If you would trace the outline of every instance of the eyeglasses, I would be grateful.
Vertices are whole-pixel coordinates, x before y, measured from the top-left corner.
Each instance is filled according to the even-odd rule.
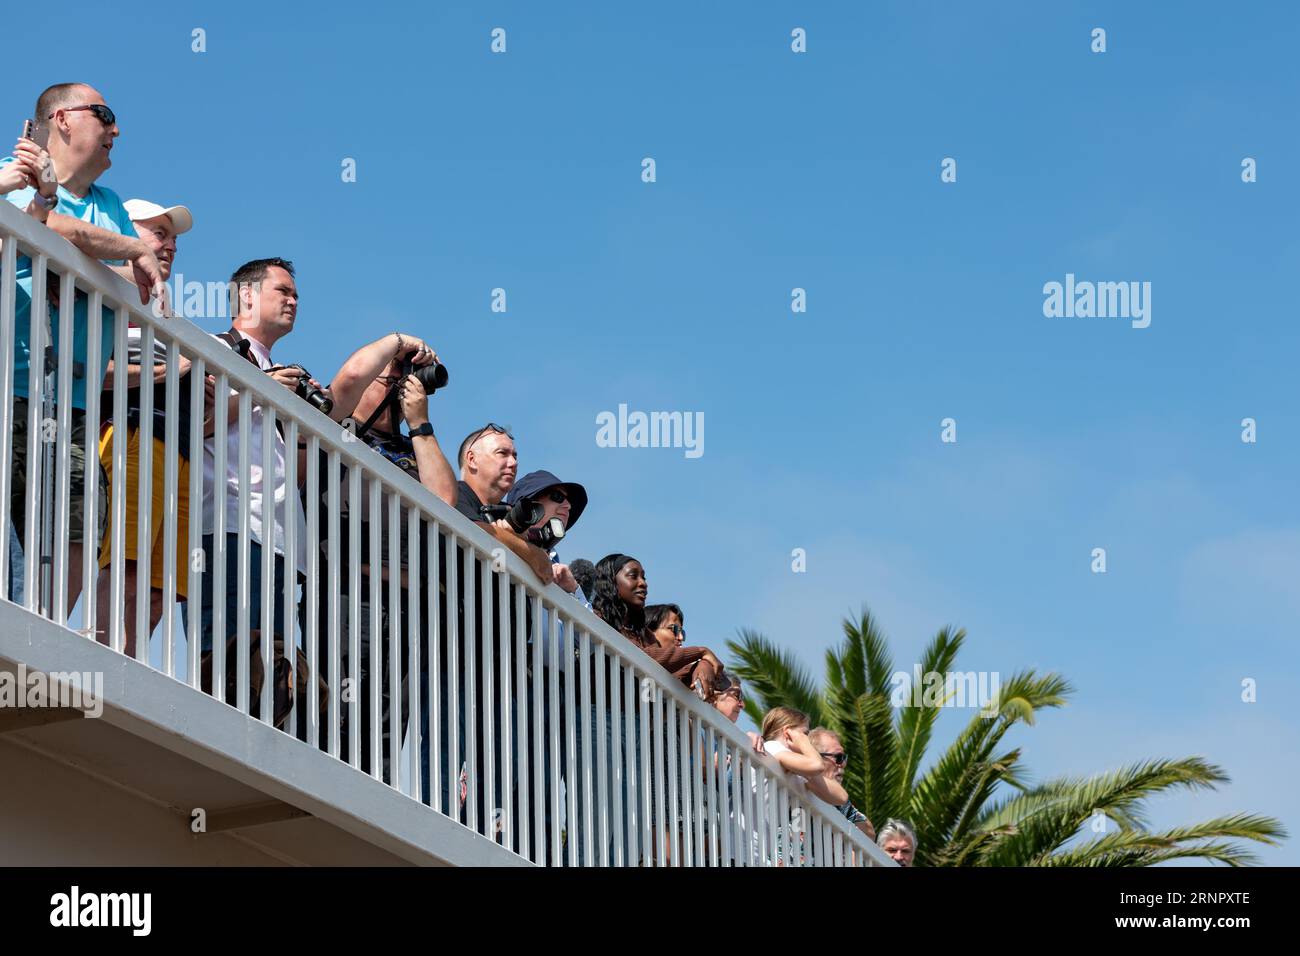
[[[510,432],[508,426],[503,426],[490,422],[483,428],[473,434],[473,438],[465,446],[467,453],[479,439],[489,431],[505,435],[513,440],[513,436]]]
[[[846,764],[847,760],[847,754],[843,751],[831,753],[823,752],[818,752],[825,758],[832,759],[837,766],[842,766]]]
[[[80,111],[90,111],[98,118],[105,127],[112,127],[116,122],[116,118],[114,113],[110,108],[105,105],[99,104],[91,104],[79,106],[62,108],[65,112]],[[52,112],[45,118],[49,119],[56,114]]]
[[[546,496],[549,500],[557,504],[563,503],[569,500],[567,493],[559,489],[555,489],[548,492]]]
[[[685,633],[684,627],[678,624],[673,624],[671,625],[660,625],[660,629],[669,630],[676,637],[683,637]]]

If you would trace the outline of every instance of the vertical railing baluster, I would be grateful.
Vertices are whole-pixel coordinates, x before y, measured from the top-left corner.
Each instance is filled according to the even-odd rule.
[[[74,273],[66,267],[61,275],[55,406],[45,414],[53,413],[57,420],[57,436],[54,449],[53,502],[44,503],[43,512],[52,510],[52,523],[49,528],[52,592],[52,620],[59,625],[66,625],[68,613],[68,569],[70,526],[71,450],[74,375],[73,322],[76,294]],[[98,431],[86,421],[83,478],[89,476],[94,458],[91,445]],[[42,560],[47,554],[43,546]],[[86,546],[94,548],[92,543],[85,542]]]
[[[164,394],[166,414],[164,429],[164,513],[162,525],[163,541],[162,609],[163,671],[169,676],[175,677],[176,632],[175,621],[178,567],[177,538],[179,519],[179,481],[180,459],[179,447],[180,387],[179,367],[180,353],[178,340],[173,336],[167,343],[167,351]],[[93,587],[87,587],[87,594],[93,592]]]
[[[137,520],[135,529],[127,529],[127,533],[135,535],[136,573],[135,592],[136,610],[134,623],[136,636],[135,655],[137,660],[148,662],[150,639],[150,583],[152,575],[152,557],[150,544],[152,528],[153,445],[154,429],[153,387],[155,356],[153,326],[147,323],[140,328],[140,375],[138,392],[137,461],[128,463],[128,472],[133,464],[137,473]],[[115,432],[119,426],[125,439],[130,433],[129,421],[115,422]],[[120,374],[125,378],[128,373],[128,365],[120,366]]]

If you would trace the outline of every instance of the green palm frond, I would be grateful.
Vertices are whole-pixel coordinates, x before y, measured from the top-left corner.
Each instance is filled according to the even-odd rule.
[[[868,610],[863,606],[856,622],[846,618],[843,622],[844,640],[841,651],[840,660],[845,670],[847,688],[854,698],[864,693],[887,694],[891,687],[894,670],[892,660],[888,652],[888,641]]]
[[[992,753],[1008,730],[1018,722],[1031,721],[1038,709],[1062,706],[1071,690],[1069,683],[1057,674],[1038,675],[1031,670],[1014,674],[1000,689],[997,701],[987,710],[974,715],[965,729],[942,756],[913,787],[911,798],[911,817],[920,824],[922,820],[930,832],[943,840],[952,837],[960,820],[966,815],[973,795],[985,779]],[[996,780],[986,781],[987,792],[990,796],[996,788]]]
[[[873,821],[904,816],[907,803],[899,801],[897,746],[898,742],[889,701],[881,695],[863,693],[853,704],[855,734],[859,733],[864,741],[856,751],[849,751],[845,741],[846,752],[853,755],[845,769],[845,785],[854,804]]]
[[[757,631],[742,629],[738,631],[739,640],[728,642],[734,670],[747,686],[745,712],[757,724],[761,724],[764,712],[776,706],[793,707],[807,714],[813,726],[822,723],[824,710],[821,692],[813,680],[790,652],[784,650]]]
[[[1151,796],[1175,789],[1206,789],[1227,779],[1223,771],[1198,756],[1179,760],[1150,760],[1085,779],[1069,778],[1053,782],[1057,797],[1043,804],[1032,814],[1017,821],[1018,833],[1000,845],[989,861],[991,865],[1034,865],[1069,842],[1096,813],[1104,814],[1123,828],[1141,832],[1144,822],[1143,802]]]
[[[1236,843],[1216,842],[1225,839],[1248,839],[1274,846],[1288,834],[1277,820],[1257,815],[1237,814],[1211,820],[1192,826],[1175,828],[1158,833],[1124,830],[1108,834],[1045,858],[1039,865],[1052,866],[1095,867],[1149,865],[1174,859],[1195,858],[1237,866],[1253,865],[1259,861],[1256,856]]]
[[[896,775],[899,790],[897,798],[899,803],[904,803],[913,786],[917,769],[928,746],[934,725],[944,701],[937,705],[927,705],[923,699],[917,702],[917,693],[912,693],[899,710],[898,727],[899,744],[898,753],[899,765]],[[919,668],[922,675],[937,674],[945,675],[954,670],[952,666],[965,638],[964,630],[954,632],[945,627],[932,640],[922,655]]]

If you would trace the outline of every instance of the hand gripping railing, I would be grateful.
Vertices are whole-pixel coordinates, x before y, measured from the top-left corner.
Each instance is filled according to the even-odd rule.
[[[834,809],[792,785],[772,758],[754,753],[743,733],[556,585],[542,588],[522,560],[339,426],[185,319],[155,317],[130,284],[6,202],[0,204],[0,502],[24,480],[22,497],[0,513],[0,572],[21,549],[16,575],[25,607],[66,626],[79,587],[82,632],[151,664],[150,632],[161,632],[156,667],[374,777],[536,863],[615,866],[894,865]],[[144,387],[138,389],[138,429],[112,428],[106,569],[99,570],[101,494],[92,457],[86,482],[73,445],[98,453],[102,307],[114,321],[111,420],[128,422],[127,321],[139,325]],[[22,257],[32,260],[31,301],[47,301],[47,270],[58,284],[54,325],[16,323],[16,274]],[[41,356],[54,328],[59,342],[52,378],[36,360],[28,371],[26,418],[13,414],[15,332],[28,332],[30,356]],[[198,603],[205,583],[212,585],[210,659],[206,661],[174,621],[182,581],[188,594],[190,630],[199,631]],[[79,323],[87,327],[85,410],[73,408],[73,333]],[[151,540],[161,538],[161,621],[154,629],[150,610]],[[151,375],[155,341],[164,352],[162,435],[156,435]],[[215,376],[215,396],[237,395],[233,423],[227,401],[205,405],[205,376]],[[127,592],[126,544],[137,540],[134,597]],[[255,527],[256,489],[270,497],[279,489],[274,519],[269,502]],[[185,434],[180,432],[182,389],[195,410]],[[284,568],[280,610],[274,612],[276,567]],[[211,496],[212,527],[201,528],[204,495]],[[188,534],[178,542],[181,505],[188,502]],[[214,438],[205,441],[202,408],[215,419]],[[127,490],[136,498],[136,522],[127,526]],[[126,621],[131,607],[138,640],[129,648]],[[23,529],[14,551],[8,532],[15,518]],[[236,600],[227,608],[228,574],[233,574]],[[75,485],[84,486],[82,506],[73,509]],[[287,688],[289,715],[275,713]],[[262,614],[253,621],[248,609],[259,597]],[[97,606],[97,579],[109,607]]]

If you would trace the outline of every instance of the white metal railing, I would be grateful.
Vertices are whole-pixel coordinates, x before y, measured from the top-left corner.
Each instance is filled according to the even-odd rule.
[[[12,206],[0,200],[0,504],[11,494],[16,266],[20,255],[33,259],[32,302],[44,302],[47,270],[59,278],[59,350],[52,406],[42,410],[43,374],[35,359],[28,380],[23,597],[26,608],[68,626],[72,417],[72,333],[75,296],[85,293],[88,312],[86,455],[98,454],[101,305],[116,315],[111,420],[127,421],[127,321],[142,328],[138,523],[126,528],[127,428],[113,428],[109,532],[109,608],[96,607],[99,540],[97,481],[84,482],[81,619],[84,634],[125,650],[123,543],[149,530],[153,390],[149,386],[154,340],[166,347],[163,598],[161,671],[201,692],[200,656],[175,621],[178,574],[187,574],[189,600],[197,606],[203,575],[213,577],[212,695],[226,699],[226,548],[235,547],[238,608],[248,608],[251,594],[249,480],[254,457],[270,458],[277,420],[284,428],[287,487],[299,487],[297,442],[307,444],[302,488],[311,507],[301,516],[292,495],[284,510],[286,569],[283,619],[272,621],[273,549],[263,548],[261,621],[241,612],[235,629],[234,706],[248,715],[251,632],[284,634],[288,660],[301,647],[312,678],[283,729],[536,863],[577,865],[894,865],[838,812],[793,787],[770,757],[755,755],[744,735],[629,642],[555,585],[540,589],[522,561],[346,431],[194,325],[180,319],[156,319],[130,284]],[[226,528],[226,440],[214,440],[214,556],[202,561],[204,375],[215,375],[217,397],[238,391],[238,528]],[[137,555],[137,661],[150,663],[148,547]],[[188,556],[175,553],[180,442],[190,449]],[[258,647],[264,675],[256,719],[273,722],[272,642],[263,639]],[[369,565],[369,674],[360,675],[362,563]],[[190,387],[194,413],[188,435],[178,434],[179,388]],[[0,574],[8,568],[11,509],[0,506]],[[299,534],[307,544],[301,610],[293,564]],[[40,357],[48,338],[37,306],[30,355]],[[253,404],[263,408],[262,449],[250,447]],[[215,436],[228,434],[227,402],[217,400]],[[381,707],[385,679],[390,692],[386,762]],[[350,527],[346,555],[340,553],[340,521]],[[193,362],[188,382],[178,372],[182,356]],[[401,571],[402,529],[406,534],[405,587]],[[389,529],[387,554],[381,553],[381,524]],[[363,509],[369,519],[369,541],[361,540]],[[382,636],[383,588],[390,613]]]

